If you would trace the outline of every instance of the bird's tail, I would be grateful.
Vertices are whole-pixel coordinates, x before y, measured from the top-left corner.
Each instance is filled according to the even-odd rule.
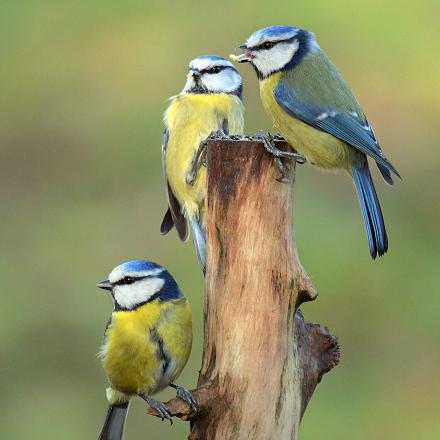
[[[388,239],[381,209],[369,169],[367,162],[360,166],[356,165],[352,165],[352,173],[361,207],[368,239],[371,257],[374,259],[383,255],[388,251]]]
[[[190,223],[192,231],[192,236],[197,258],[198,262],[202,269],[205,275],[206,269],[206,234],[204,228],[200,224],[197,219],[193,218]]]
[[[109,405],[105,420],[101,431],[99,435],[98,440],[123,440],[123,434],[125,421],[129,406],[129,402],[121,404],[113,405]]]

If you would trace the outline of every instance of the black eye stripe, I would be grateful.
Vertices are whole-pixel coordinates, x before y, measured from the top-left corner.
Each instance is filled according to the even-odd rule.
[[[279,42],[266,42],[252,49],[258,51],[263,50],[267,50],[272,48]]]
[[[294,41],[297,36],[295,36],[288,39],[283,40],[271,41],[267,41],[257,46],[251,47],[247,49],[249,50],[258,51],[263,50],[267,50],[273,47],[279,43],[287,42],[291,42]],[[270,45],[270,47],[265,47],[266,45]]]
[[[202,70],[201,73],[216,74],[223,70],[224,68],[224,66],[213,66],[213,67]]]
[[[143,279],[148,278],[148,276],[136,277],[131,276],[127,276],[114,283],[114,285],[129,285],[135,283],[135,282]]]
[[[211,74],[221,73],[220,72],[228,69],[236,71],[236,69],[232,66],[225,66],[221,65],[223,66],[212,66],[214,67],[204,69],[199,72],[202,74],[206,73]]]

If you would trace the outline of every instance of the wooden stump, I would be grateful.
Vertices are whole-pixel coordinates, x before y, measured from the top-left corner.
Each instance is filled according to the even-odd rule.
[[[316,290],[299,262],[295,246],[293,211],[293,183],[295,171],[295,161],[290,162],[289,183],[278,181],[280,173],[272,157],[264,149],[262,143],[252,140],[210,140],[208,144],[208,178],[206,224],[208,248],[204,311],[205,331],[203,358],[195,396],[201,409],[197,415],[191,414],[189,407],[178,398],[167,403],[172,414],[191,421],[190,440],[261,439],[297,439],[300,421],[309,400],[322,375],[336,365],[339,359],[339,349],[336,338],[318,325],[305,323],[297,308],[303,302],[316,298]],[[279,142],[277,148],[286,149],[288,144]]]

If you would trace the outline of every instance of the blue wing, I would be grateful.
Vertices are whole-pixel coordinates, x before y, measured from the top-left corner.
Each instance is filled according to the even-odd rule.
[[[339,90],[325,90],[323,94],[327,102],[316,104],[311,103],[310,99],[306,99],[300,95],[299,88],[295,87],[288,75],[283,75],[280,80],[275,90],[275,97],[279,105],[292,116],[315,128],[322,130],[342,140],[375,160],[384,178],[388,183],[392,184],[390,171],[400,177],[396,169],[383,155],[379,144],[370,125],[353,97],[352,110],[346,105],[342,108],[340,102],[333,106],[331,100],[332,92],[338,94]],[[350,93],[345,89],[345,98],[351,98]],[[323,81],[318,81],[317,87],[323,87]],[[330,87],[336,82],[329,81],[326,87]],[[340,87],[348,87],[342,81]]]

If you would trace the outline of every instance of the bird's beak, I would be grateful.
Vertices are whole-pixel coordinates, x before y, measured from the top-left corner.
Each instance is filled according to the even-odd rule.
[[[97,284],[97,287],[106,290],[110,290],[112,289],[112,285],[109,280],[103,280]]]
[[[187,77],[188,78],[194,78],[195,82],[196,81],[200,78],[200,72],[197,70],[189,70]]]
[[[237,56],[238,55],[231,54],[230,57],[231,60],[238,63],[242,63],[251,62],[254,57],[255,59],[255,57],[254,53],[250,50],[248,50],[248,48],[245,44],[240,46],[239,45],[239,49],[246,51],[245,53]]]

